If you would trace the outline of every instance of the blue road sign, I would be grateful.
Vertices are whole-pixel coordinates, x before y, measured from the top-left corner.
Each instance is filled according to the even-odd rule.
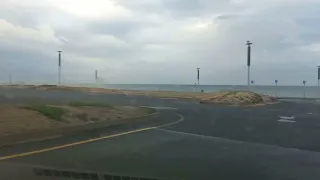
[[[255,81],[251,80],[251,84],[254,84],[254,82]]]
[[[278,82],[278,80],[275,80],[276,85]]]
[[[306,84],[306,80],[303,80],[303,84]]]

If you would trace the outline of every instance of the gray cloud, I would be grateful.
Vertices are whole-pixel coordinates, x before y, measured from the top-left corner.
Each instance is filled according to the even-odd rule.
[[[63,49],[63,72],[65,82],[89,82],[93,80],[93,73],[95,69],[99,69],[100,75],[106,82],[115,83],[178,83],[193,84],[195,80],[195,68],[201,67],[202,84],[244,84],[246,80],[246,40],[251,40],[253,44],[252,51],[252,76],[258,84],[272,84],[275,78],[286,84],[300,84],[297,80],[306,79],[311,83],[316,84],[315,68],[318,64],[317,60],[320,55],[320,27],[317,22],[319,14],[319,3],[314,1],[282,1],[264,0],[260,2],[249,0],[245,1],[173,0],[147,0],[143,1],[119,0],[108,6],[117,6],[114,11],[97,13],[92,9],[82,7],[80,0],[78,6],[67,6],[75,9],[65,9],[59,6],[53,6],[50,0],[41,1],[41,6],[31,4],[8,4],[9,1],[1,0],[0,5],[0,53],[4,59],[0,64],[6,71],[14,73],[16,78],[22,81],[47,82],[56,82],[57,70],[56,64],[57,58],[56,50]],[[6,82],[7,76],[3,75],[1,80]],[[90,3],[99,3],[95,1]]]
[[[145,0],[140,2],[133,2],[129,0],[119,0],[120,4],[127,6],[135,10],[152,13],[158,13],[164,15],[164,14],[173,16],[175,18],[183,19],[193,17],[199,17],[199,16],[221,13],[222,10],[225,10],[230,2],[229,0],[219,0],[215,1],[201,0],[148,0],[150,1]]]
[[[115,20],[103,21],[93,22],[87,25],[88,29],[89,30],[94,33],[103,34],[107,34],[112,35],[119,38],[123,38],[130,33],[134,33],[143,28],[156,25],[155,23],[130,19],[113,19]]]

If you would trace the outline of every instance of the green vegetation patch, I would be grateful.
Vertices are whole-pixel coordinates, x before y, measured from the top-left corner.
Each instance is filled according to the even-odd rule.
[[[68,112],[67,110],[59,107],[50,106],[46,105],[37,105],[33,106],[29,106],[23,107],[26,109],[36,111],[51,119],[59,121],[63,121],[62,116]]]
[[[115,107],[109,104],[96,102],[86,102],[72,101],[74,102],[70,102],[69,105],[69,106],[78,107],[88,106],[99,107],[104,107],[113,108]]]

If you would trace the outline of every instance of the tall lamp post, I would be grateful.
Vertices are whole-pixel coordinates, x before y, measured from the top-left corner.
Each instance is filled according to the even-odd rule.
[[[95,80],[97,83],[98,79],[98,70],[95,70]]]
[[[320,66],[316,66],[318,67],[318,87],[320,83]]]
[[[200,68],[197,68],[197,82],[199,86],[200,71]]]
[[[306,80],[303,80],[304,90],[304,98],[306,98]]]
[[[275,82],[276,88],[276,97],[278,97],[278,80],[276,78]]]
[[[63,51],[57,51],[58,53],[58,84],[60,87],[61,83],[61,52]]]
[[[247,72],[248,70],[247,79],[247,85],[250,86],[250,72],[251,58],[251,47],[252,43],[249,41],[248,40],[246,44],[247,46]]]

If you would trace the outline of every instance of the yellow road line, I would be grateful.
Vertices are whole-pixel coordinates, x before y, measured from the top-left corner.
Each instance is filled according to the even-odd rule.
[[[83,144],[97,141],[101,140],[115,137],[124,135],[131,134],[139,132],[146,131],[163,127],[168,126],[179,123],[183,121],[184,121],[184,117],[180,114],[176,113],[177,114],[181,117],[180,118],[178,121],[171,123],[155,127],[151,127],[140,129],[135,130],[112,135],[96,138],[91,139],[77,142],[54,147],[43,149],[33,151],[17,154],[0,157],[0,161],[19,157],[37,154],[50,151],[56,150],[69,147],[75,146]]]
[[[19,154],[12,155],[0,157],[0,161],[3,160],[11,159],[13,158],[25,156],[32,155],[45,152],[56,150],[60,149],[74,146],[83,144],[92,142],[101,140],[115,137],[130,134],[145,131],[150,130],[156,128],[154,127],[148,127],[150,128],[145,128],[132,131],[125,132],[123,133],[115,134],[107,136],[91,139],[78,142],[67,144],[59,146],[49,148],[38,150],[27,152]]]

